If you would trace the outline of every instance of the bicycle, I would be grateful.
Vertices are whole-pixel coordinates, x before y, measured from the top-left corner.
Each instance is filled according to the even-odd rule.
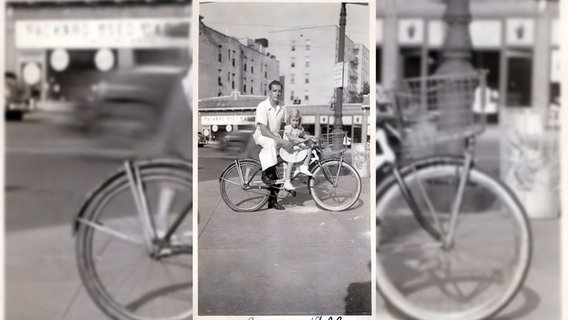
[[[122,320],[186,320],[192,318],[192,261],[193,257],[192,242],[192,163],[186,161],[170,159],[156,159],[144,161],[125,161],[124,166],[94,189],[85,200],[74,221],[73,234],[76,238],[76,251],[79,274],[88,293],[97,306],[111,319]]]
[[[376,275],[378,288],[387,302],[405,315],[414,319],[461,320],[487,319],[498,313],[516,296],[528,273],[532,252],[532,236],[526,212],[514,193],[501,181],[475,167],[474,158],[475,136],[484,130],[485,121],[475,121],[472,112],[466,108],[460,116],[461,121],[452,127],[442,126],[434,113],[441,110],[442,103],[460,101],[466,106],[471,106],[474,89],[478,86],[485,87],[485,71],[480,73],[407,79],[403,90],[395,91],[393,102],[395,109],[391,116],[402,131],[397,130],[387,123],[377,123],[377,233],[376,248],[377,252]],[[463,156],[428,155],[420,157],[424,150],[433,150],[437,144],[466,140]],[[393,147],[393,140],[402,144],[397,153]]]
[[[361,179],[355,168],[345,162],[344,155],[343,139],[345,132],[331,133],[322,135],[319,140],[311,139],[305,142],[312,150],[310,162],[309,169],[313,176],[308,178],[306,185],[311,196],[319,207],[331,211],[341,211],[346,210],[353,206],[359,198],[361,190]],[[275,186],[269,186],[261,180],[262,172],[260,161],[250,158],[236,160],[224,169],[219,178],[220,191],[222,199],[232,210],[249,212],[256,211],[263,207],[269,199],[270,188],[277,188],[279,197],[291,195],[295,196],[297,192],[285,190],[282,186],[283,181],[279,181]],[[282,180],[284,161],[280,160],[277,164],[278,179]],[[294,172],[291,177],[291,181],[299,180],[300,172]],[[335,150],[334,146],[342,146]],[[284,196],[280,196],[282,192]]]

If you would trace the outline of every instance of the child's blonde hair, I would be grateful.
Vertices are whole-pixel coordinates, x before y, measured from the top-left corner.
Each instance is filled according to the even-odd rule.
[[[302,123],[301,119],[301,115],[299,109],[292,109],[289,116],[288,121],[289,125],[293,119],[298,119],[300,124]]]

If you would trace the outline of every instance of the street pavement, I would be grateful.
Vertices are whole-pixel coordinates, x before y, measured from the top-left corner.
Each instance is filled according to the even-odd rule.
[[[213,283],[207,288],[200,288],[200,311],[211,314],[221,310],[235,310],[240,314],[275,312],[281,314],[300,312],[329,314],[364,313],[372,303],[368,299],[372,281],[370,277],[370,238],[368,213],[363,213],[364,202],[354,210],[338,213],[325,212],[314,209],[312,200],[305,196],[283,201],[286,211],[263,210],[255,213],[233,213],[226,208],[215,191],[218,186],[214,180],[199,182],[200,220],[199,228],[200,284],[205,278]],[[110,171],[105,167],[84,182],[84,187],[65,194],[57,194],[49,189],[33,190],[41,201],[42,211],[31,208],[36,197],[6,194],[6,207],[18,212],[5,212],[6,217],[16,214],[37,215],[39,220],[46,223],[21,228],[8,223],[5,232],[6,320],[50,319],[57,320],[98,320],[106,318],[87,296],[76,271],[75,254],[70,222],[50,223],[50,217],[63,200],[75,204],[80,203],[81,195]],[[532,219],[534,245],[532,265],[526,282],[519,295],[496,319],[507,320],[560,319],[560,219]],[[13,139],[14,124],[7,125],[7,157],[42,157],[50,155],[73,154],[114,160],[108,166],[114,168],[122,155],[101,150],[95,145],[63,135],[58,139],[50,139],[49,145]],[[394,311],[385,309],[379,297],[377,312],[377,319],[401,319]],[[484,139],[480,139],[479,145],[498,145],[499,131],[491,127]],[[490,151],[479,156],[491,163],[491,159],[498,159],[498,152]],[[19,183],[12,183],[10,174],[6,174],[6,188],[20,188]],[[6,170],[25,170],[8,161]],[[369,188],[361,199],[369,199]],[[289,295],[293,297],[283,301],[279,298]],[[56,186],[59,179],[51,178]],[[46,177],[37,176],[38,182]],[[236,292],[227,290],[241,288]]]

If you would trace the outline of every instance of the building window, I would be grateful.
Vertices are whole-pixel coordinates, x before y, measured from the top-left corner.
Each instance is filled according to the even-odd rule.
[[[307,56],[305,58],[305,67],[309,67],[310,65],[310,58],[311,57]]]
[[[222,94],[222,92],[220,91],[218,91],[218,96],[221,96]]]
[[[294,74],[291,74],[290,79],[290,83],[292,86],[295,82],[295,78]]]
[[[246,93],[246,84],[244,84],[243,87],[243,92]]]
[[[309,73],[306,73],[305,76],[305,84],[309,84]]]
[[[305,93],[304,100],[307,101],[309,100],[309,91],[306,90]]]
[[[221,76],[218,76],[218,85],[221,86],[222,86],[222,83]]]
[[[218,53],[218,61],[221,62],[222,62],[222,46],[220,45],[217,47],[219,48]]]
[[[232,60],[232,65],[234,68],[235,64],[235,58],[236,54],[234,49],[233,51]]]
[[[291,45],[291,51],[295,51],[295,40],[292,40]]]
[[[232,84],[232,88],[234,91],[235,87],[235,83],[234,78],[235,78],[235,74],[233,72],[232,77],[232,82],[231,80]]]
[[[290,100],[294,100],[294,91],[291,91],[290,94]]]
[[[227,74],[228,78],[227,76],[227,81],[228,81],[232,80],[230,78],[230,74],[232,73],[228,72]]]
[[[291,66],[292,68],[295,67],[295,57],[291,57]]]
[[[310,51],[310,40],[308,39],[307,38],[306,43],[305,50],[308,51]]]
[[[244,70],[246,73],[247,69],[247,58],[245,55],[244,60]]]

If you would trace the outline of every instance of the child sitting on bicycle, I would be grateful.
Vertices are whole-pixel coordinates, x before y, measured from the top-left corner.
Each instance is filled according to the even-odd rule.
[[[284,127],[284,140],[292,141],[297,143],[292,144],[290,148],[282,148],[280,151],[281,158],[287,162],[286,170],[285,170],[283,187],[287,190],[295,190],[294,186],[291,184],[290,180],[293,164],[304,160],[303,164],[299,166],[299,172],[309,176],[313,176],[312,175],[308,168],[310,157],[309,155],[312,153],[311,147],[303,143],[311,137],[306,133],[301,125],[301,117],[299,109],[293,109],[291,111],[288,123],[290,123]]]

